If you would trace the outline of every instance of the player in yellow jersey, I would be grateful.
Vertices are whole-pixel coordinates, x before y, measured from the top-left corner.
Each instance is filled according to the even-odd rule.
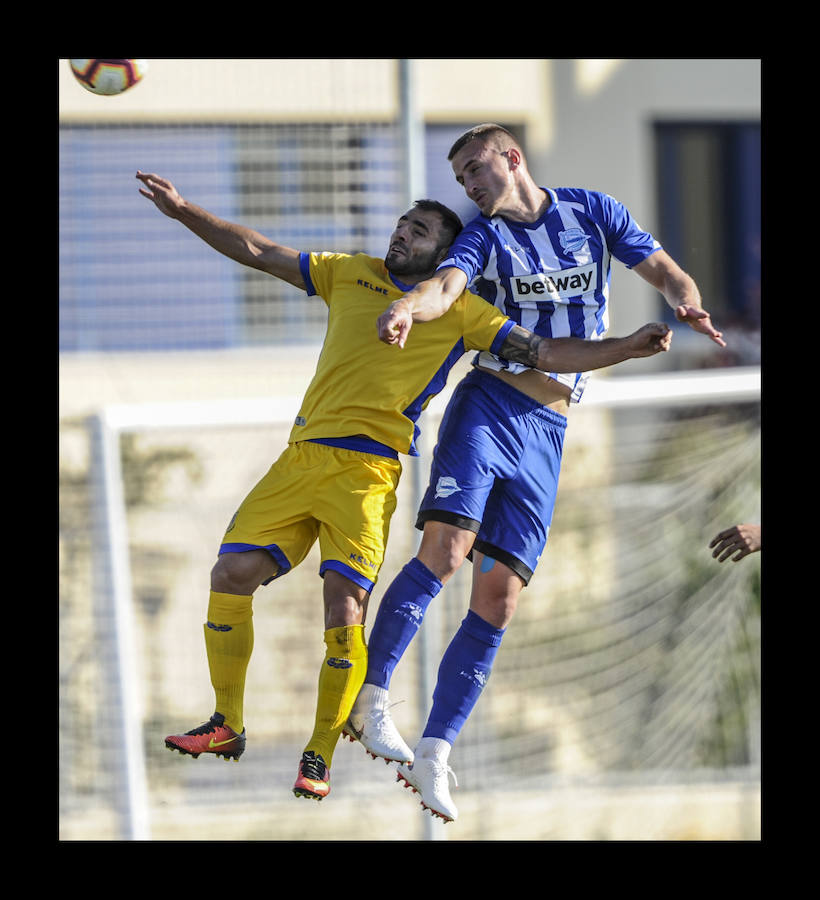
[[[320,672],[314,731],[304,749],[293,791],[298,796],[321,799],[328,794],[333,753],[365,675],[367,660],[364,625],[367,603],[382,564],[401,471],[400,453],[415,455],[416,421],[428,400],[444,386],[449,368],[468,350],[491,350],[501,356],[554,371],[588,370],[667,350],[672,334],[664,324],[647,325],[627,338],[594,342],[572,339],[551,340],[538,338],[468,291],[440,319],[414,328],[401,355],[380,340],[374,322],[384,307],[434,272],[462,225],[456,215],[436,201],[420,200],[397,221],[384,261],[364,254],[305,253],[277,244],[254,230],[226,221],[185,200],[167,179],[139,172],[140,193],[222,254],[287,282],[328,304],[328,327],[318,364],[283,453],[246,497],[228,525],[213,569],[204,635],[216,708],[209,721],[187,733],[167,736],[165,746],[196,757],[203,752],[237,760],[246,748],[243,703],[246,670],[253,648],[252,603],[256,588],[284,575],[300,563],[318,539],[321,553],[326,654]]]

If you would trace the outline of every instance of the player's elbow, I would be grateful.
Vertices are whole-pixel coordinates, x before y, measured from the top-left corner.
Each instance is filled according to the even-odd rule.
[[[414,291],[423,295],[426,303],[437,308],[439,313],[446,311],[459,298],[466,288],[467,284],[467,276],[462,270],[455,267],[448,267],[436,271],[431,277],[418,285]]]

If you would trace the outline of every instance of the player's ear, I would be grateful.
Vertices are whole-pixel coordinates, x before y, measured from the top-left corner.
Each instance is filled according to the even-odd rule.
[[[518,168],[521,164],[522,160],[522,154],[514,147],[510,147],[504,154],[506,157],[511,170]]]
[[[439,249],[435,258],[435,265],[437,266],[446,258],[448,254],[450,249],[450,245],[446,245]]]

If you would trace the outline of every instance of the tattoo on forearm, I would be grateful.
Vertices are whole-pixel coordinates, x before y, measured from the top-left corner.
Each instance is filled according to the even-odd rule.
[[[511,329],[500,350],[499,354],[502,358],[528,366],[535,367],[538,360],[538,349],[542,341],[540,337],[516,325]]]

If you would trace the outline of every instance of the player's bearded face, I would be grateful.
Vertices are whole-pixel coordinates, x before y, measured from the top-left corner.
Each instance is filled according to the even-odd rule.
[[[426,250],[405,250],[400,247],[392,245],[385,258],[385,263],[390,272],[398,276],[418,276],[430,274],[435,270],[439,256],[438,249]]]
[[[391,273],[405,279],[412,277],[427,277],[433,273],[441,257],[441,248],[438,241],[440,224],[437,215],[414,209],[401,218],[391,237],[385,260],[385,264]]]

